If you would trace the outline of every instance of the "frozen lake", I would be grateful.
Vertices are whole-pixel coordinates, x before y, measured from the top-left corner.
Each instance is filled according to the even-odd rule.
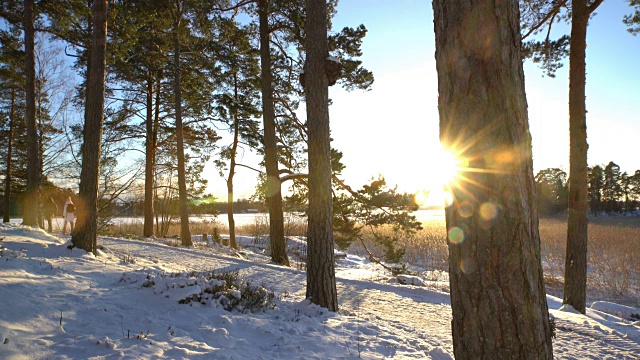
[[[253,224],[257,222],[264,223],[268,223],[268,213],[239,213],[234,214],[235,226],[241,226]],[[228,219],[227,214],[220,214],[216,216],[210,215],[190,216],[190,222],[214,222],[224,227],[228,227]],[[419,210],[413,213],[419,221],[425,221],[440,220],[444,221],[444,210]],[[118,217],[112,219],[112,223],[127,224],[143,223],[143,217]],[[62,229],[63,221],[62,217],[57,217],[54,221],[54,231]],[[22,222],[22,218],[12,218],[10,223],[19,224]],[[307,221],[303,218],[298,217],[297,221]],[[287,215],[285,215],[285,221],[287,221]]]

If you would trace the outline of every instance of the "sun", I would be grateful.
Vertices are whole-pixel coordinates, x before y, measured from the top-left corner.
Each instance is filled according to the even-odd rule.
[[[435,162],[436,162],[435,169],[438,176],[437,182],[444,187],[449,187],[456,184],[459,180],[461,170],[464,166],[463,161],[453,153],[441,147]]]
[[[439,146],[431,151],[426,168],[427,173],[424,177],[424,181],[422,186],[423,190],[417,192],[415,198],[416,203],[421,206],[427,207],[432,206],[445,206],[451,203],[451,197],[449,189],[453,187],[458,186],[461,180],[461,173],[466,166],[463,159],[457,156],[452,152]]]

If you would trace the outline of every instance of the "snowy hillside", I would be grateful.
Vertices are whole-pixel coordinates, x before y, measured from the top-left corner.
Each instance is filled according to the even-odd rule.
[[[424,286],[402,285],[388,279],[382,270],[362,259],[350,255],[337,263],[340,313],[330,313],[304,300],[306,276],[303,271],[271,265],[265,256],[248,251],[236,254],[226,249],[206,247],[182,248],[167,246],[162,241],[146,242],[109,238],[98,239],[102,249],[97,256],[67,248],[68,237],[52,236],[42,231],[15,225],[0,225],[0,359],[67,359],[107,358],[146,359],[152,358],[227,359],[380,359],[385,358],[452,359],[452,343],[450,331],[451,312],[448,294],[437,290],[447,287],[428,283]],[[637,309],[601,302],[595,303],[586,316],[561,308],[561,300],[550,296],[548,302],[557,325],[557,337],[554,341],[554,355],[560,359],[640,359],[640,323]],[[227,303],[241,296],[239,291],[229,291],[224,298],[216,298],[204,290],[217,280],[190,277],[189,272],[211,272],[220,274],[237,270],[243,283],[273,291],[275,306],[253,311],[241,306],[230,312],[224,309]]]

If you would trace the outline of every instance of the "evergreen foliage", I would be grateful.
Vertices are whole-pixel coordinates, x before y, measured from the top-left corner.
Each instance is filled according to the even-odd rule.
[[[345,185],[339,194],[334,197],[333,213],[335,241],[338,248],[345,250],[355,241],[360,241],[369,255],[370,260],[380,264],[395,273],[406,272],[406,265],[401,263],[405,250],[396,246],[397,242],[401,237],[410,235],[423,228],[420,223],[411,212],[419,210],[412,194],[398,192],[396,188],[388,188],[384,178],[380,176],[355,192]],[[364,239],[366,229],[373,238],[373,243],[381,249],[383,254],[382,259],[378,259],[367,246]],[[388,232],[380,231],[390,226],[393,230],[391,236]],[[394,265],[388,265],[384,263],[391,263]]]
[[[611,161],[606,165],[596,165],[588,168],[588,187],[589,211],[594,217],[603,213],[610,214],[634,213],[640,210],[640,170],[637,170],[631,175],[626,172],[622,172],[620,168],[615,162]],[[550,168],[539,171],[535,177],[537,192],[537,201],[539,213],[543,215],[554,215],[567,210],[568,194],[568,180],[565,172],[557,168]]]
[[[623,19],[623,23],[628,27],[627,31],[633,35],[637,35],[640,34],[640,0],[629,0],[629,5],[634,8],[634,12],[630,15],[626,15]]]

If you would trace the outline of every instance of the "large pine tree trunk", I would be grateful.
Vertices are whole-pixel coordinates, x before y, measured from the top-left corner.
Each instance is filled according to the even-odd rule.
[[[36,93],[35,76],[34,41],[35,32],[34,27],[35,16],[34,13],[34,0],[26,0],[24,3],[24,21],[25,61],[25,75],[26,111],[25,118],[27,133],[27,175],[26,196],[23,207],[23,221],[25,225],[37,226],[39,217],[40,207],[40,167],[37,130],[35,97]]]
[[[307,11],[306,30],[307,36],[306,43],[305,88],[307,111],[309,171],[309,198],[307,280],[306,295],[312,302],[333,311],[338,311],[337,293],[335,278],[333,232],[332,221],[332,194],[330,152],[330,132],[328,102],[328,81],[325,71],[325,64],[328,56],[327,27],[327,5],[325,0],[306,0]]]
[[[72,238],[73,246],[95,253],[97,249],[97,203],[104,116],[105,79],[106,69],[106,47],[107,25],[107,0],[95,0],[93,7],[93,29],[90,64],[87,81],[87,96],[85,116],[84,136],[81,176],[79,190],[79,201],[76,205],[77,221]]]
[[[289,261],[286,251],[286,243],[284,237],[284,223],[281,190],[281,183],[279,175],[275,122],[275,111],[273,101],[273,92],[269,38],[270,32],[268,22],[268,0],[258,0],[260,42],[261,74],[264,139],[266,178],[266,201],[269,213],[270,229],[270,245],[272,261],[278,264],[289,266]]]
[[[440,127],[442,144],[466,159],[471,170],[463,173],[464,178],[452,189],[455,201],[445,212],[449,241],[449,268],[453,317],[452,326],[454,352],[456,359],[552,359],[551,334],[542,273],[537,213],[535,203],[531,147],[520,46],[518,2],[506,0],[434,0],[436,43],[436,61],[438,76]]]
[[[181,19],[177,17],[174,35],[174,80],[176,127],[178,167],[179,210],[181,223],[181,237],[182,245],[187,246],[192,245],[191,235],[189,227],[189,220],[188,197],[186,185],[184,142],[182,115],[181,80],[180,49],[179,28]],[[180,9],[180,0],[175,2],[178,5],[177,16],[182,16]]]
[[[5,179],[4,206],[3,223],[10,223],[10,217],[12,205],[11,200],[12,165],[13,137],[13,132],[15,117],[15,89],[16,88],[12,87],[11,94],[11,104],[9,122],[8,142]]]
[[[588,225],[587,217],[588,209],[587,146],[585,92],[586,76],[586,36],[589,14],[586,0],[573,0],[572,5],[572,24],[570,46],[569,120],[570,124],[570,157],[567,248],[566,254],[564,292],[563,303],[570,305],[580,312],[585,314],[586,300]]]
[[[153,139],[154,131],[153,112],[153,96],[154,88],[153,86],[154,80],[150,73],[147,84],[146,132],[146,139],[145,148],[146,152],[145,167],[145,189],[144,212],[143,237],[149,237],[153,235],[154,196],[153,188],[154,184],[155,154],[155,149]]]

